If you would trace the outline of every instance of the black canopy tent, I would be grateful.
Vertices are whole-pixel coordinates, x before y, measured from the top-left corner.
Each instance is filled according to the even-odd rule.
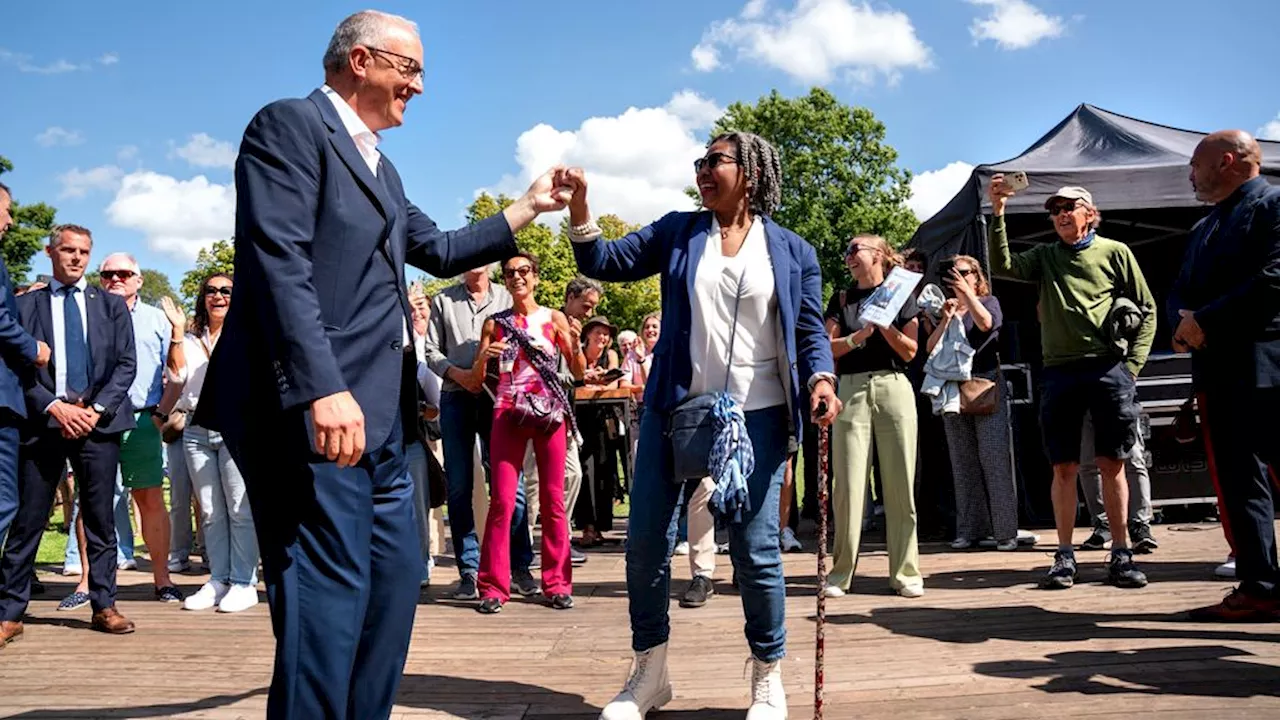
[[[1011,199],[1006,208],[1006,220],[1012,251],[1024,250],[1036,243],[1057,241],[1043,204],[1061,186],[1087,187],[1104,218],[1098,234],[1131,245],[1161,310],[1152,360],[1139,382],[1144,409],[1175,406],[1191,394],[1185,358],[1171,355],[1170,332],[1164,313],[1164,301],[1181,265],[1189,230],[1209,209],[1195,198],[1189,179],[1189,160],[1204,133],[1182,130],[1124,116],[1085,104],[1080,106],[1022,154],[1004,162],[976,167],[963,187],[942,210],[921,225],[906,247],[921,249],[930,259],[929,281],[937,281],[937,260],[964,253],[987,263],[987,200],[984,192],[992,174],[1025,171],[1031,185]],[[1002,359],[1017,391],[1013,417],[1016,466],[1024,488],[1025,508],[1032,522],[1049,517],[1047,492],[1050,470],[1041,450],[1033,376],[1039,373],[1040,353],[1036,287],[1028,284],[996,279],[992,286],[1002,305],[1005,321],[1001,342]],[[1166,451],[1161,458],[1159,437],[1148,447],[1169,481],[1157,489],[1159,471],[1153,466],[1153,495],[1191,499],[1211,495],[1202,450],[1199,459]],[[1263,175],[1280,186],[1280,142],[1263,142]]]

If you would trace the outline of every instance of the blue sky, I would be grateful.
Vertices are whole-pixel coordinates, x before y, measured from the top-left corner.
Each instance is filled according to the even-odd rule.
[[[387,0],[377,7],[417,21],[425,44],[426,94],[410,103],[405,126],[385,133],[382,149],[398,166],[410,198],[445,226],[459,223],[462,210],[479,189],[520,191],[534,173],[559,160],[584,165],[592,175],[594,207],[642,223],[681,203],[692,159],[719,109],[735,101],[752,101],[775,88],[789,96],[823,84],[845,102],[869,106],[885,124],[902,166],[919,175],[917,206],[926,213],[949,197],[972,164],[1002,160],[1021,151],[1082,102],[1169,125],[1203,130],[1234,127],[1280,133],[1280,90],[1266,53],[1280,20],[1280,2],[1204,1],[903,0],[865,3],[852,0],[706,0],[430,3]],[[21,3],[6,9],[0,59],[6,102],[0,117],[0,151],[17,165],[5,178],[19,200],[55,203],[61,220],[94,229],[98,255],[125,249],[178,281],[200,244],[230,234],[234,196],[230,167],[243,129],[257,108],[278,97],[305,95],[322,82],[320,59],[335,23],[361,6],[347,2],[260,1],[251,3],[67,2]]]

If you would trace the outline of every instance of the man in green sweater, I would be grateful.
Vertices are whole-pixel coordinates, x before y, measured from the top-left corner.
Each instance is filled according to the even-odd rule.
[[[1059,241],[1040,245],[1019,254],[1010,253],[1004,215],[1006,201],[1014,194],[1002,175],[994,175],[988,190],[994,211],[989,238],[990,259],[993,275],[1036,283],[1039,287],[1041,336],[1044,365],[1041,387],[1041,424],[1054,474],[1052,494],[1059,545],[1052,568],[1040,584],[1047,589],[1071,588],[1077,575],[1072,539],[1077,507],[1076,484],[1084,414],[1090,413],[1094,423],[1096,461],[1102,475],[1104,503],[1109,518],[1126,518],[1129,500],[1124,461],[1136,442],[1138,410],[1135,398],[1136,378],[1146,361],[1156,332],[1155,300],[1128,245],[1096,236],[1101,218],[1087,189],[1065,186],[1045,202]],[[1124,357],[1117,356],[1106,330],[1108,315],[1116,298],[1128,298],[1142,310],[1143,320]],[[1147,577],[1135,566],[1124,523],[1113,523],[1109,580],[1119,587],[1143,587]]]

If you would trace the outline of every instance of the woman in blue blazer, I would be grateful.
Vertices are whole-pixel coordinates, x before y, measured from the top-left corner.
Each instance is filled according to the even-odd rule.
[[[558,181],[574,189],[570,206],[571,236],[579,269],[588,276],[606,281],[633,282],[658,274],[661,278],[663,332],[654,350],[655,360],[646,387],[633,482],[627,546],[627,581],[636,665],[622,692],[602,711],[601,720],[637,719],[672,699],[666,664],[670,557],[674,541],[673,513],[683,486],[672,481],[672,446],[664,431],[671,411],[685,399],[726,389],[744,410],[756,465],[747,482],[750,501],[739,522],[729,524],[731,556],[741,590],[753,667],[751,720],[768,720],[787,716],[779,663],[785,654],[784,581],[779,544],[779,495],[787,453],[799,442],[806,411],[814,413],[825,403],[819,423],[828,425],[839,411],[830,345],[823,327],[821,275],[814,247],[769,219],[780,202],[781,167],[776,150],[763,139],[747,133],[731,133],[714,138],[704,157],[694,162],[704,212],[672,212],[647,227],[612,242],[604,241],[588,210],[586,178],[580,169],[562,171]],[[811,389],[811,408],[803,407]]]

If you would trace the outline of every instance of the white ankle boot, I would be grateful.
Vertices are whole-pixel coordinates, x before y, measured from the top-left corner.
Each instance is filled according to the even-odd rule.
[[[672,689],[668,679],[667,661],[668,644],[664,643],[643,652],[637,652],[631,673],[623,689],[602,711],[599,720],[643,720],[650,709],[657,709],[672,701]]]
[[[750,661],[752,668],[752,679],[751,683],[752,703],[747,714],[747,720],[786,720],[788,712],[786,699],[782,681],[780,661],[764,662],[753,657]]]

